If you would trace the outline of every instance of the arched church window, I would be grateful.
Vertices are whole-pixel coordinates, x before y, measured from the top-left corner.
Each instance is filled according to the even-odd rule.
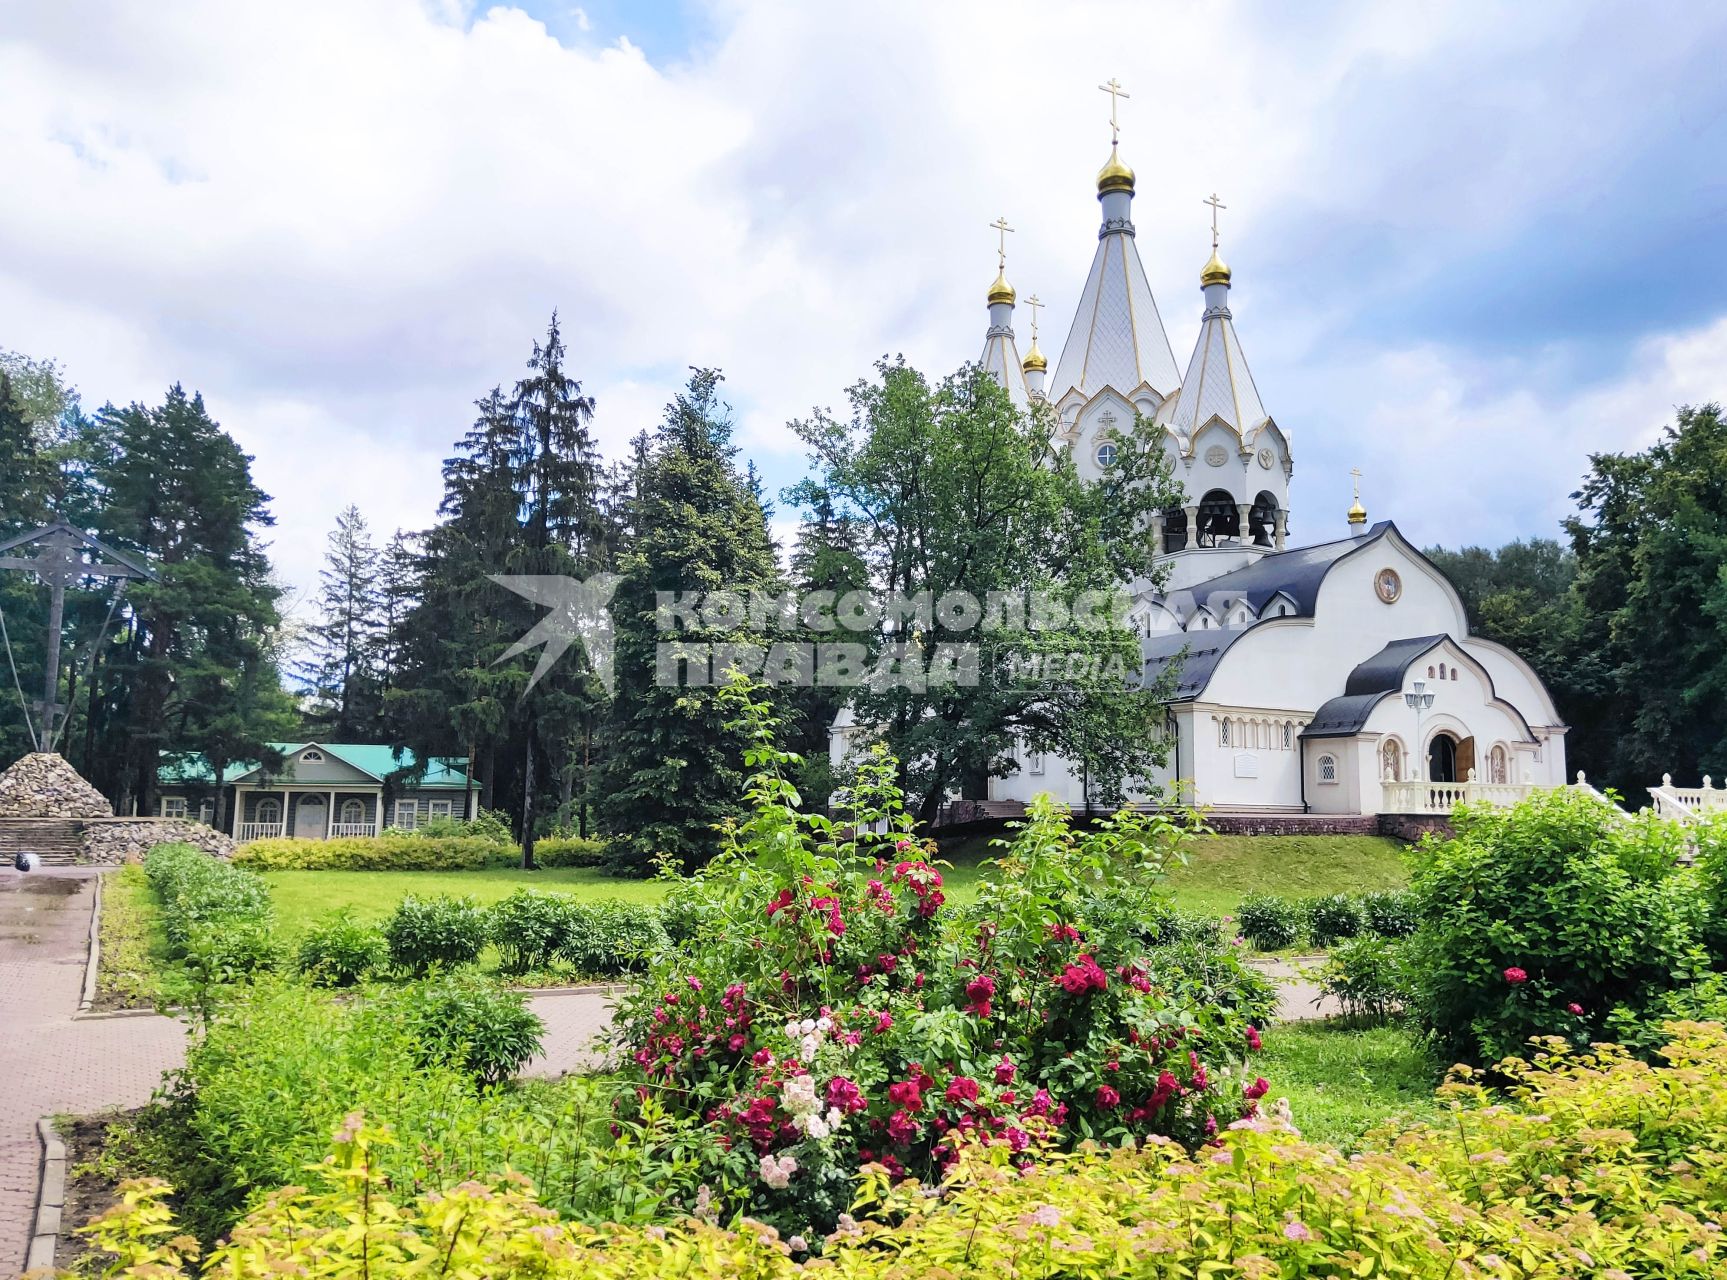
[[[1321,755],[1318,761],[1318,778],[1321,783],[1335,784],[1338,779],[1336,757],[1329,755]]]
[[[1166,554],[1181,550],[1188,545],[1188,525],[1186,510],[1177,506],[1164,511],[1163,520],[1163,550]]]
[[[1458,680],[1458,670],[1454,665],[1451,670],[1450,680],[1454,682]]]
[[[1117,449],[1115,443],[1108,441],[1103,441],[1097,448],[1095,457],[1100,468],[1107,469],[1113,467],[1117,460]]]
[[[1196,543],[1200,546],[1216,546],[1223,542],[1240,538],[1240,511],[1232,495],[1222,490],[1212,490],[1205,495],[1199,506]]]
[[[1427,669],[1427,676],[1430,680],[1436,678],[1435,666],[1429,665]]]
[[[1231,736],[1230,721],[1225,719],[1220,722],[1220,745],[1227,747],[1231,745]]]
[[[1438,665],[1438,678],[1441,680],[1445,680],[1447,676],[1446,666],[1443,662]]]
[[[1505,784],[1508,780],[1508,754],[1504,746],[1496,744],[1491,750],[1489,758],[1489,775],[1490,781],[1496,784]]]
[[[1293,745],[1293,725],[1289,722],[1285,722],[1283,726],[1283,749],[1288,750],[1292,749]]]
[[[1395,740],[1387,740],[1382,747],[1382,773],[1387,781],[1400,781],[1402,774],[1402,752],[1400,744]]]

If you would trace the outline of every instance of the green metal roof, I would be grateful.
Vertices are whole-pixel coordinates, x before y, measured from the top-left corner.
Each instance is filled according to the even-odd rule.
[[[380,781],[390,774],[416,767],[416,755],[406,749],[399,754],[386,744],[353,744],[309,741],[296,743],[273,742],[268,745],[286,757],[292,757],[309,748],[315,748]],[[202,754],[163,751],[158,772],[158,784],[162,786],[210,786],[213,782],[212,770]],[[416,785],[425,789],[465,789],[469,783],[462,758],[435,758],[430,759],[423,780]],[[255,772],[259,766],[254,762],[233,762],[225,768],[222,783],[229,785]]]

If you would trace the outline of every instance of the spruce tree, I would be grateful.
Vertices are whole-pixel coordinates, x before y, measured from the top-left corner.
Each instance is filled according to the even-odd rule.
[[[664,593],[779,591],[782,585],[762,508],[735,464],[728,407],[719,400],[719,372],[703,369],[672,402],[654,438],[631,521],[639,533],[620,565],[622,580],[613,599],[617,688],[608,729],[601,807],[604,828],[616,837],[614,857],[620,868],[645,874],[656,854],[669,854],[689,865],[701,864],[718,849],[716,824],[741,810],[744,741],[712,686],[674,685],[658,679],[661,642],[741,644],[764,638],[747,631],[691,629],[674,636],[659,629],[657,604]]]
[[[318,601],[319,620],[308,630],[308,655],[303,671],[319,704],[311,727],[340,741],[370,741],[381,728],[382,650],[384,631],[378,552],[362,513],[352,504],[338,514],[336,526],[329,536]]]

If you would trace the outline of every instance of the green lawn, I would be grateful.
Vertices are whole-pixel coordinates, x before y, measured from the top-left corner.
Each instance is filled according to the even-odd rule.
[[[1405,887],[1408,882],[1404,843],[1383,836],[1212,836],[1193,840],[1187,864],[1172,870],[1168,883],[1179,908],[1195,913],[1221,916],[1232,913],[1246,893],[1258,891],[1293,897]],[[948,878],[960,900],[975,892],[976,882],[989,871],[983,860],[999,855],[986,836],[969,835],[944,843],[941,856],[955,865]]]
[[[1264,1051],[1254,1059],[1254,1068],[1271,1083],[1269,1098],[1288,1097],[1296,1126],[1306,1138],[1353,1149],[1363,1133],[1385,1122],[1430,1119],[1439,1113],[1432,1092],[1442,1080],[1445,1068],[1426,1041],[1402,1026],[1356,1027],[1335,1021],[1276,1024],[1264,1032]]]
[[[1257,889],[1292,896],[1397,887],[1407,883],[1400,842],[1380,837],[1337,836],[1204,837],[1194,842],[1190,861],[1172,873],[1169,883],[1178,906],[1191,912],[1220,915],[1232,912],[1244,894]],[[470,895],[484,903],[496,902],[522,886],[574,893],[586,898],[650,903],[663,897],[664,886],[655,882],[610,877],[593,868],[570,868],[527,872],[503,867],[471,871],[435,872],[274,871],[266,873],[285,937],[295,939],[313,921],[333,910],[347,907],[360,919],[383,919],[405,895]],[[951,901],[966,902],[975,895],[979,882],[993,871],[986,861],[998,854],[985,836],[966,836],[944,844],[941,856],[954,865],[944,873]]]
[[[546,869],[530,873],[506,867],[454,872],[276,871],[262,873],[272,893],[284,938],[294,940],[319,917],[345,907],[361,920],[380,920],[390,914],[403,896],[468,895],[483,903],[493,903],[524,887],[571,893],[589,900],[613,900],[642,903],[661,900],[666,887],[658,882],[610,877],[593,868]]]

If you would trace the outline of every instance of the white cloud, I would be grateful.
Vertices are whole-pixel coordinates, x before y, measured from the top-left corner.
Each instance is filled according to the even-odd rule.
[[[1368,207],[1402,248],[1376,268],[1390,286],[1433,277],[1459,245],[1510,235],[1547,202],[1574,196],[1584,146],[1625,147],[1638,125],[1618,86],[1654,74],[1712,19],[1691,10],[1654,25],[1612,11],[1341,5],[1322,14],[1249,5],[959,3],[840,6],[713,0],[711,43],[658,67],[632,43],[568,48],[518,9],[402,0],[68,5],[22,0],[0,34],[0,145],[11,195],[0,206],[0,344],[64,360],[91,401],[156,398],[173,379],[203,390],[276,499],[275,554],[285,576],[309,585],[336,510],[354,501],[380,530],[427,523],[438,500],[438,464],[471,418],[471,400],[515,374],[555,305],[609,451],[654,422],[691,364],[723,367],[745,445],[777,488],[801,455],[784,422],[830,404],[885,351],[943,371],[980,349],[997,213],[1014,222],[1009,276],[1047,301],[1044,346],[1054,355],[1079,290],[1097,226],[1091,179],[1107,152],[1105,98],[1091,87],[1113,73],[1129,84],[1123,152],[1140,173],[1139,243],[1184,363],[1199,318],[1194,273],[1208,249],[1202,194],[1223,191],[1243,338],[1269,405],[1295,429],[1303,466],[1417,420],[1470,438],[1475,388],[1443,351],[1352,348],[1334,338],[1356,306],[1360,280],[1315,280],[1296,269],[1314,245],[1288,237],[1290,225],[1343,227]],[[1552,498],[1539,477],[1580,471],[1581,450],[1526,480],[1506,520],[1520,529]],[[1581,66],[1569,51],[1612,27],[1614,58]],[[1296,499],[1298,519],[1315,495],[1311,468]]]

